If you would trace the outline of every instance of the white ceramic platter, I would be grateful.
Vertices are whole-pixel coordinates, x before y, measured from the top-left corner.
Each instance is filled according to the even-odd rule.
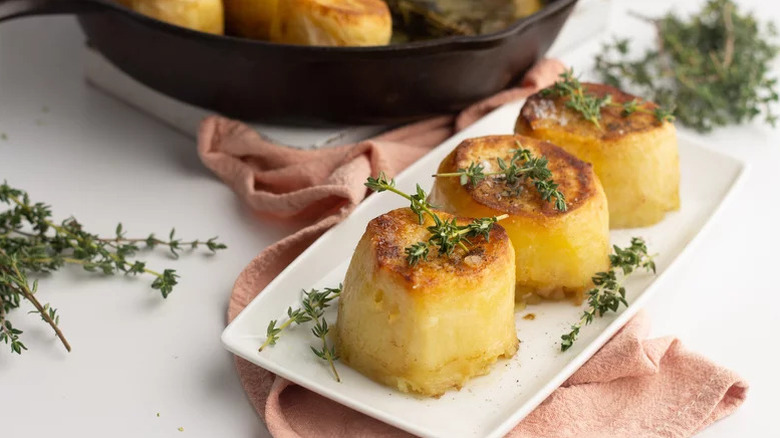
[[[416,435],[435,437],[499,437],[504,435],[586,361],[663,286],[668,273],[706,231],[705,226],[745,174],[745,165],[732,158],[699,146],[684,138],[679,138],[682,210],[670,214],[658,225],[643,229],[611,231],[612,243],[626,245],[632,235],[645,237],[651,253],[657,253],[658,275],[636,274],[626,282],[630,307],[596,320],[582,331],[579,339],[568,352],[560,352],[560,337],[579,316],[581,309],[567,303],[542,303],[516,313],[518,339],[522,341],[519,351],[512,359],[499,361],[488,375],[471,380],[461,391],[450,391],[437,400],[406,395],[374,382],[342,364],[336,364],[343,383],[336,383],[323,362],[313,355],[309,347],[312,342],[308,326],[286,331],[278,344],[259,353],[258,348],[265,338],[266,327],[271,319],[284,319],[287,306],[297,306],[303,289],[338,285],[342,281],[354,249],[369,220],[394,208],[408,205],[403,199],[388,193],[372,194],[342,223],[327,232],[271,282],[223,332],[222,341],[228,350],[256,364],[324,396]],[[397,186],[410,193],[417,182],[428,190],[433,182],[431,177],[441,160],[463,139],[483,135],[511,133],[521,102],[502,107],[442,144],[397,177]],[[333,324],[337,318],[334,305],[325,316]],[[535,321],[522,318],[528,311],[536,314]]]

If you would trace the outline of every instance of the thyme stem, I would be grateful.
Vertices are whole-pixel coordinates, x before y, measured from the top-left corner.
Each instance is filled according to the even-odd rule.
[[[50,257],[42,257],[38,258],[28,258],[21,260],[29,262],[46,263],[51,263],[60,260],[64,262],[72,264],[85,265],[89,263],[89,260],[78,259],[67,257],[61,257],[57,259]],[[144,267],[143,272],[160,277],[164,275],[154,270],[152,270]],[[114,260],[121,262],[118,256],[113,256]]]
[[[329,363],[332,372],[337,382],[341,382],[340,377],[335,367],[334,361],[338,358],[333,347],[328,347],[327,337],[328,329],[327,322],[322,317],[322,313],[314,313],[310,315],[314,324],[312,331],[321,341],[321,350],[318,351],[312,347],[312,349],[316,355],[325,360]]]
[[[417,203],[420,209],[429,215],[434,221],[438,216],[431,211],[427,202],[418,202],[411,196],[405,193],[398,189],[392,184],[388,184],[385,190],[386,190],[399,195],[413,203]]]
[[[12,275],[16,288],[36,309],[43,319],[54,331],[67,351],[71,352],[71,346],[58,326],[43,306],[34,295],[34,290],[30,289],[27,279],[20,270],[17,262],[13,257],[9,257],[5,251],[0,247],[0,251],[10,262],[10,268],[3,266],[6,271]]]
[[[267,336],[266,341],[259,347],[258,351],[262,353],[263,349],[270,345],[273,345],[278,337],[275,340],[273,336]],[[294,322],[294,319],[290,318],[278,327],[279,331],[281,332]]]

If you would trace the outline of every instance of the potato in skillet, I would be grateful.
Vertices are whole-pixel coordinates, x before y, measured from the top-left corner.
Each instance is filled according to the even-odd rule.
[[[224,34],[224,14],[222,0],[118,0],[121,4],[137,12],[168,23],[198,31],[215,34]]]
[[[266,40],[279,43],[320,46],[375,46],[389,43],[392,32],[392,19],[387,6],[382,0],[224,0],[226,12],[228,30],[232,34],[249,38]]]

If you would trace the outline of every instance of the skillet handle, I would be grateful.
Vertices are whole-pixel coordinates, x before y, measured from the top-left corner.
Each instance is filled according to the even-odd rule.
[[[0,0],[0,22],[10,19],[30,15],[53,14],[74,14],[104,10],[111,7],[102,0]]]

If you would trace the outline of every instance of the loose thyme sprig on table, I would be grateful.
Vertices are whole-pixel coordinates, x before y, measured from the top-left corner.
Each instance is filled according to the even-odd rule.
[[[369,177],[365,185],[376,192],[389,191],[403,197],[411,202],[410,209],[418,216],[420,225],[424,223],[426,214],[434,221],[434,225],[427,228],[431,236],[427,241],[420,241],[404,249],[408,264],[414,266],[421,260],[426,260],[431,246],[438,248],[438,253],[450,256],[457,246],[468,252],[469,238],[481,235],[487,240],[493,224],[509,216],[505,214],[493,217],[479,218],[466,225],[458,225],[455,217],[448,219],[442,219],[433,211],[434,207],[427,202],[427,193],[417,184],[415,193],[411,195],[404,193],[395,187],[395,181],[389,178],[381,171],[377,178]]]
[[[15,328],[7,317],[9,311],[20,306],[22,299],[28,300],[34,306],[35,310],[30,312],[39,314],[44,321],[51,326],[67,351],[71,351],[71,346],[59,328],[59,316],[56,309],[52,308],[49,303],[43,304],[35,297],[38,287],[37,279],[31,285],[24,270],[20,267],[20,263],[17,256],[8,254],[5,249],[0,247],[0,341],[9,344],[13,353],[21,354],[22,350],[28,349],[18,338],[24,332]]]
[[[558,189],[558,185],[553,181],[551,172],[548,167],[548,161],[545,156],[535,157],[530,150],[524,148],[519,141],[515,140],[517,148],[509,151],[513,154],[508,164],[501,158],[496,158],[500,171],[484,173],[484,167],[481,163],[471,162],[467,168],[460,168],[455,172],[434,174],[433,177],[460,177],[460,185],[468,185],[475,186],[481,181],[490,176],[502,177],[507,187],[510,196],[517,196],[522,191],[524,182],[529,179],[536,188],[544,201],[549,202],[555,198],[555,208],[560,211],[566,211],[567,207],[564,195]]]
[[[639,57],[630,57],[630,42],[626,39],[615,39],[614,43],[606,44],[596,59],[595,69],[606,83],[618,87],[629,85],[638,89],[640,93],[659,103],[677,103],[675,114],[682,124],[701,132],[711,131],[714,127],[743,123],[761,115],[769,125],[775,126],[778,117],[771,106],[779,100],[777,78],[772,76],[772,62],[780,49],[774,24],[770,21],[763,25],[751,13],[741,13],[737,5],[729,0],[708,0],[700,12],[685,20],[671,13],[657,19],[638,17],[654,25],[657,31],[657,46],[647,50]]]
[[[544,97],[566,98],[565,106],[581,114],[584,119],[592,123],[601,129],[601,109],[605,107],[618,107],[622,109],[621,116],[627,117],[636,112],[653,114],[660,123],[667,121],[674,121],[673,109],[661,107],[648,108],[647,102],[636,99],[621,104],[613,101],[611,95],[607,94],[601,97],[591,93],[587,93],[579,80],[575,77],[572,68],[559,76],[559,80],[550,87],[544,89],[539,93]]]
[[[614,253],[609,256],[611,267],[610,271],[597,273],[592,279],[595,287],[587,292],[588,298],[588,306],[579,321],[571,327],[571,331],[561,336],[561,351],[567,351],[576,340],[583,325],[589,325],[596,316],[602,317],[607,311],[617,311],[621,303],[627,307],[626,292],[623,283],[627,277],[640,268],[655,273],[656,267],[652,256],[648,255],[647,247],[643,239],[634,236],[629,247],[623,248],[614,245]]]
[[[167,241],[160,240],[151,235],[143,239],[126,238],[121,223],[116,228],[114,237],[103,237],[87,232],[75,218],[69,218],[59,223],[53,221],[50,207],[42,203],[33,203],[26,192],[12,187],[4,182],[0,187],[0,204],[6,204],[10,207],[0,213],[0,341],[11,345],[11,351],[18,354],[27,349],[19,339],[22,332],[14,327],[8,317],[10,311],[19,307],[25,299],[36,309],[30,313],[37,313],[51,327],[66,349],[70,351],[70,345],[59,328],[59,316],[56,309],[39,301],[36,296],[38,284],[36,280],[31,283],[28,278],[29,274],[51,273],[66,265],[79,265],[85,270],[110,275],[121,273],[128,275],[147,274],[154,277],[151,288],[160,291],[163,298],[167,298],[177,283],[178,276],[173,269],[165,269],[161,272],[148,268],[144,261],[130,259],[142,248],[135,244],[143,241],[148,249],[160,245],[165,246],[176,256],[183,247],[197,248],[203,245],[213,252],[227,248],[215,238],[185,242],[176,238],[173,229]]]
[[[267,340],[260,346],[258,351],[263,351],[266,347],[275,345],[279,339],[282,332],[293,324],[298,325],[311,321],[314,323],[312,334],[321,341],[321,348],[310,347],[316,356],[323,360],[327,361],[336,380],[340,383],[340,379],[334,363],[339,357],[333,345],[328,346],[327,335],[329,331],[328,323],[323,316],[325,309],[329,307],[331,301],[340,295],[342,288],[341,284],[336,288],[326,288],[322,290],[313,289],[308,292],[304,291],[300,307],[294,310],[290,306],[287,311],[288,319],[279,326],[277,320],[271,320],[267,328]]]

